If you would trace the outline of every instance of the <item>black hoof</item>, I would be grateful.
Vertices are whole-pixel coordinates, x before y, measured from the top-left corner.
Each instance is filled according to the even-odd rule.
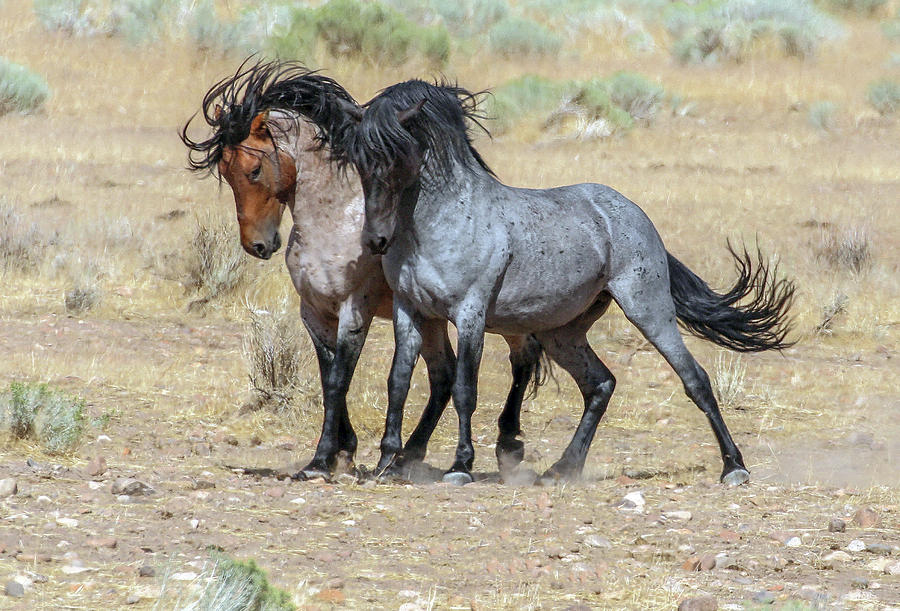
[[[319,461],[315,460],[290,477],[295,480],[306,481],[321,478],[327,480],[331,477],[331,472],[326,465]]]
[[[502,473],[513,471],[524,459],[525,451],[525,445],[521,440],[515,439],[506,439],[504,440],[498,440],[496,445],[495,454],[497,459],[499,471]]]
[[[723,472],[721,479],[722,483],[730,487],[734,487],[748,483],[750,478],[749,472],[743,468],[739,467],[727,472]]]
[[[575,481],[579,479],[581,470],[566,463],[558,462],[543,473],[538,480],[538,483],[542,485],[553,485],[560,482],[569,481]]]

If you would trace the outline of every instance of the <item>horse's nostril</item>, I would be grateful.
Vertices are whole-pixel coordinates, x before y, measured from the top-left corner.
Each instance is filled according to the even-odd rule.
[[[275,232],[273,248],[272,251],[273,253],[278,251],[282,244],[282,241],[280,237],[280,234],[276,233]]]
[[[265,258],[267,254],[267,250],[266,245],[262,242],[253,242],[251,245],[252,248],[257,255],[262,258]]]
[[[370,250],[375,254],[385,254],[388,244],[387,238],[383,237],[377,237],[370,240],[369,243]]]

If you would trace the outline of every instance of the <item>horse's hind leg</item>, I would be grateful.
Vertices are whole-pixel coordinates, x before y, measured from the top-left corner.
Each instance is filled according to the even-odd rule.
[[[526,336],[503,336],[510,348],[509,358],[512,370],[513,381],[504,407],[498,419],[498,438],[495,451],[500,472],[508,472],[515,468],[524,458],[524,443],[516,438],[521,434],[520,419],[521,407],[529,382],[534,375],[541,355],[541,346],[532,335]]]
[[[730,485],[738,485],[749,481],[749,473],[744,465],[742,457],[728,430],[713,394],[708,375],[687,349],[676,323],[676,312],[667,283],[668,276],[663,274],[661,278],[655,279],[651,282],[641,282],[635,291],[635,283],[626,281],[610,283],[609,289],[626,316],[659,351],[681,379],[687,395],[706,415],[718,442],[724,466],[721,476],[721,481]]]
[[[602,362],[588,343],[586,333],[592,322],[601,315],[608,305],[609,297],[604,295],[588,313],[568,326],[538,335],[538,340],[551,357],[574,378],[584,398],[584,412],[573,437],[560,459],[545,472],[541,479],[569,479],[578,477],[581,473],[597,427],[607,407],[615,388],[615,379],[612,373]]]

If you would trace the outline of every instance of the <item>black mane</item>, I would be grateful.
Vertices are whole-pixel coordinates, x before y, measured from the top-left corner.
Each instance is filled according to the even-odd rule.
[[[458,85],[441,82],[430,83],[419,80],[412,80],[387,87],[365,105],[366,111],[358,128],[340,153],[345,163],[349,161],[368,174],[377,167],[394,167],[398,160],[407,160],[414,156],[415,147],[419,146],[426,153],[425,162],[432,173],[439,175],[448,173],[454,162],[474,170],[478,168],[495,175],[471,143],[471,130],[474,125],[490,135],[481,122],[485,117],[477,109],[480,93],[472,93]],[[424,104],[416,115],[401,126],[398,113],[423,102]]]
[[[207,124],[214,129],[212,135],[206,140],[194,141],[188,137],[187,132],[193,117],[185,125],[179,134],[182,141],[190,150],[188,157],[188,167],[193,171],[215,170],[225,147],[238,145],[249,136],[251,122],[256,115],[266,110],[278,109],[294,111],[309,121],[316,129],[316,145],[319,149],[344,141],[353,125],[338,100],[358,105],[352,96],[334,80],[310,70],[298,63],[277,61],[249,63],[249,59],[240,66],[235,75],[222,80],[212,87],[203,98],[201,113]],[[216,107],[221,107],[221,114],[216,118]]]

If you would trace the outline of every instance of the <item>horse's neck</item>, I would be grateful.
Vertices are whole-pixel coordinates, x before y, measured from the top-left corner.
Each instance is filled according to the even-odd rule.
[[[361,188],[354,175],[340,173],[329,160],[327,151],[313,147],[312,129],[304,123],[300,130],[308,130],[308,134],[302,134],[292,146],[297,175],[294,203],[291,210],[294,223],[308,239],[328,239],[329,234],[339,233],[343,235],[354,232],[361,233],[362,225],[360,218],[363,211]]]

